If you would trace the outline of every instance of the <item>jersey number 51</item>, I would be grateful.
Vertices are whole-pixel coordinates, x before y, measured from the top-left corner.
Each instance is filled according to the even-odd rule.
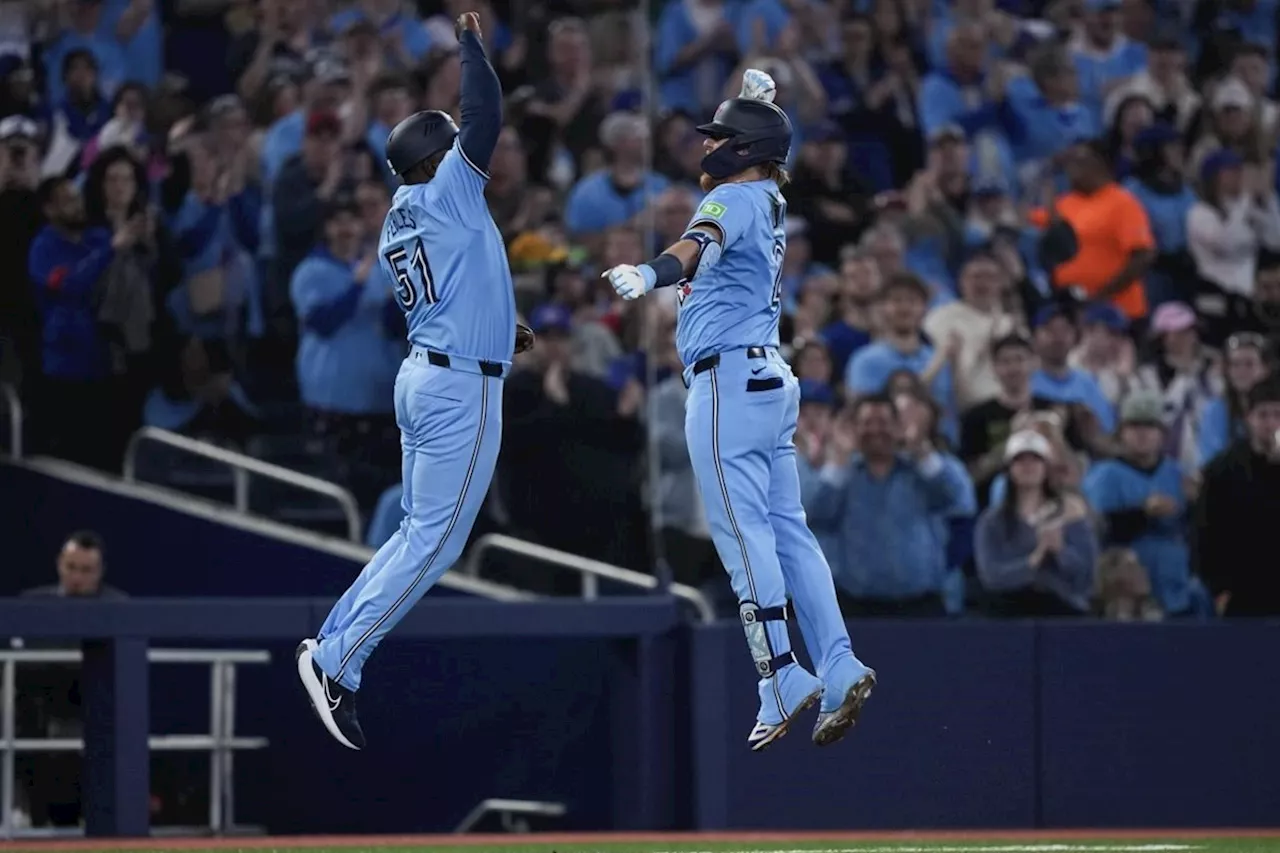
[[[417,303],[420,290],[427,305],[437,303],[438,297],[421,238],[416,239],[412,254],[408,255],[404,247],[397,247],[386,252],[385,257],[396,277],[395,298],[405,312],[410,311]],[[414,278],[415,270],[421,280],[420,287],[415,285]]]

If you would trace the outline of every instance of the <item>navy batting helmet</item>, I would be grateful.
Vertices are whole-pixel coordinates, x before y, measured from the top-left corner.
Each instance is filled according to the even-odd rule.
[[[431,157],[450,148],[459,132],[451,116],[443,111],[431,110],[418,112],[401,121],[389,134],[386,145],[386,156],[388,164],[393,174],[403,177],[406,172]]]
[[[724,144],[703,158],[701,166],[705,173],[718,180],[723,180],[749,167],[769,162],[785,163],[788,157],[792,138],[792,128],[790,120],[782,110],[770,102],[746,98],[734,98],[725,101],[719,106],[711,122],[696,128],[699,132],[712,138],[729,140]]]

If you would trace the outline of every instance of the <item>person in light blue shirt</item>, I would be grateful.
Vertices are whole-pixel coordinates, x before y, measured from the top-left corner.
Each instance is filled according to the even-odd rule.
[[[1014,155],[1024,181],[1076,142],[1097,137],[1101,131],[1094,113],[1082,106],[1078,99],[1079,89],[1076,69],[1069,56],[1061,47],[1051,46],[1042,49],[1034,55],[1030,65],[1030,76],[1015,79],[1008,85],[1008,96],[1012,109],[1019,116],[1012,142]]]
[[[1017,115],[1011,107],[1004,87],[995,87],[989,79],[985,59],[985,34],[981,28],[971,24],[961,24],[948,35],[947,64],[927,75],[921,84],[918,107],[921,130],[926,139],[932,139],[939,130],[948,125],[958,125],[970,141],[975,172],[984,175],[1001,173],[1008,174],[1014,164],[1008,136],[1016,134]]]
[[[659,98],[665,109],[683,112],[697,120],[713,111],[720,101],[722,91],[733,69],[732,57],[736,39],[733,18],[739,7],[720,0],[675,0],[664,4],[654,35],[654,69],[659,79]]]
[[[381,173],[389,186],[394,188],[394,178],[386,161],[386,139],[392,129],[412,113],[414,103],[408,78],[398,75],[381,75],[370,84],[368,96],[371,106],[371,117],[364,139],[370,150],[375,155]]]
[[[376,254],[365,242],[359,208],[352,197],[340,197],[330,204],[324,215],[323,242],[293,270],[289,292],[301,333],[295,363],[301,399],[309,412],[312,428],[331,456],[338,461],[344,482],[367,510],[396,469],[399,458],[398,436],[392,408],[394,384],[405,349],[401,335],[403,327],[389,282],[377,271]]]
[[[99,20],[97,36],[105,42],[113,41],[121,45],[125,60],[125,79],[154,89],[159,83],[163,72],[163,47],[158,0],[104,0],[104,8]]]
[[[386,62],[395,65],[412,66],[425,57],[433,45],[431,36],[420,20],[404,14],[400,0],[363,0],[358,5],[338,11],[329,19],[329,28],[333,33],[345,36],[365,29],[384,46]]]
[[[737,49],[741,56],[755,56],[774,52],[777,48],[780,38],[792,21],[792,16],[788,9],[788,5],[780,0],[746,0],[737,15],[736,28]]]
[[[98,75],[98,88],[108,100],[126,79],[128,63],[124,49],[114,33],[106,34],[102,29],[104,5],[102,0],[77,0],[67,5],[70,10],[69,26],[54,37],[46,46],[42,54],[48,104],[58,104],[68,96],[64,79],[67,55],[77,51],[88,51],[95,61]]]
[[[352,198],[340,197],[328,207],[323,224],[324,242],[295,268],[290,283],[290,295],[301,331],[297,359],[298,382],[302,401],[315,412],[341,416],[389,416],[392,410],[392,390],[404,347],[387,334],[393,304],[391,285],[380,277],[373,277],[377,263],[373,252],[361,256],[364,233],[359,210]]]
[[[921,328],[928,301],[928,289],[917,277],[908,273],[900,273],[889,278],[880,292],[885,325],[880,339],[857,350],[849,360],[845,375],[845,384],[848,391],[857,396],[884,392],[891,376],[899,370],[907,369],[920,376],[933,397],[943,409],[942,431],[954,443],[958,437],[951,368],[935,347],[925,341]]]
[[[832,565],[844,613],[848,616],[903,616],[936,617],[945,615],[944,588],[948,573],[946,531],[940,520],[957,513],[966,497],[966,476],[961,465],[949,465],[917,424],[901,422],[894,400],[885,395],[873,393],[854,402],[849,422],[838,424],[837,429],[852,429],[852,436],[833,439],[817,485],[808,492],[805,508],[811,528],[839,538],[842,558]]]
[[[795,440],[797,451],[797,469],[799,478],[802,504],[806,506],[812,505],[816,492],[822,488],[821,475],[828,443],[834,430],[836,396],[830,385],[814,379],[801,379],[800,384],[801,398]],[[813,532],[834,574],[838,576],[843,571],[837,567],[843,556],[838,528],[814,528]]]
[[[1173,301],[1189,301],[1192,297],[1188,284],[1196,279],[1194,263],[1187,251],[1186,221],[1188,212],[1198,199],[1185,177],[1185,153],[1178,132],[1167,123],[1159,122],[1142,130],[1134,140],[1135,157],[1130,176],[1122,183],[1142,205],[1147,214],[1156,243],[1157,255],[1146,277],[1148,308],[1153,311],[1162,304]]]
[[[1106,98],[1115,88],[1129,77],[1145,69],[1147,61],[1147,48],[1143,44],[1129,40],[1120,30],[1120,0],[1086,0],[1085,25],[1069,45],[1079,78],[1081,102],[1093,114],[1096,125],[1103,125],[1103,109]]]
[[[1150,576],[1153,593],[1168,616],[1189,615],[1193,610],[1198,590],[1191,577],[1187,534],[1188,522],[1184,472],[1175,460],[1163,453],[1165,434],[1162,397],[1157,393],[1141,391],[1131,394],[1122,405],[1120,436],[1123,456],[1095,463],[1085,477],[1081,488],[1091,507],[1105,518],[1106,529],[1103,545],[1132,548]]]
[[[666,178],[648,169],[645,154],[649,131],[647,121],[636,114],[618,112],[610,115],[600,127],[600,138],[609,156],[608,168],[589,174],[577,182],[569,193],[565,203],[565,224],[571,236],[579,238],[599,237],[611,228],[624,224],[640,214],[670,183]]]
[[[1071,367],[1068,362],[1070,354],[1078,340],[1079,335],[1075,308],[1056,300],[1045,304],[1033,317],[1034,343],[1040,366],[1032,376],[1031,389],[1033,396],[1051,401],[1082,407],[1090,413],[1102,431],[1112,433],[1116,425],[1114,409],[1094,378],[1084,371]]]

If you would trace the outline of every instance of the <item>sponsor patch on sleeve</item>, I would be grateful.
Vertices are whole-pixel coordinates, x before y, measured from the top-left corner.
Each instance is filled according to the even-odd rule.
[[[726,207],[722,204],[714,201],[705,201],[699,209],[699,215],[709,216],[716,219],[720,219],[726,211]]]

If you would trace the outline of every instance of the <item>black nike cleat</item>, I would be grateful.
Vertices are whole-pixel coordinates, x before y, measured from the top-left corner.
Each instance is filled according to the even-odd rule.
[[[867,670],[866,674],[857,682],[847,690],[840,706],[834,711],[820,713],[812,735],[812,742],[819,746],[826,746],[841,740],[848,731],[856,725],[865,704],[877,683],[875,671]]]
[[[313,660],[314,650],[319,646],[315,640],[308,639],[303,641],[297,648],[295,656],[298,674],[314,711],[331,735],[342,745],[355,750],[361,750],[365,745],[365,739],[357,717],[355,702],[355,693],[327,676]]]

